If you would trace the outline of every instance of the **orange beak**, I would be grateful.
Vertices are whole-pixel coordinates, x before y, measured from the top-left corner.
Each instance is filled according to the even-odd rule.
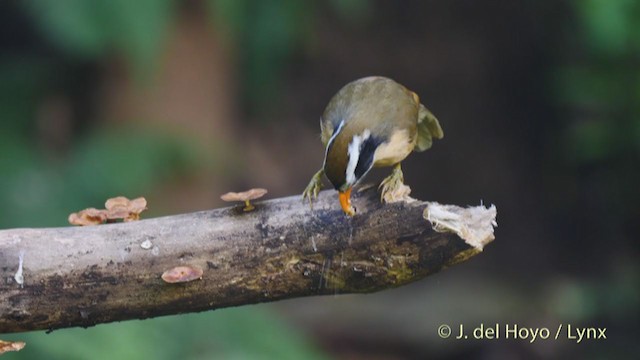
[[[342,192],[339,192],[339,196],[340,204],[343,210],[348,216],[352,216],[355,215],[355,210],[351,205],[351,198],[350,200],[351,192],[352,188],[350,186],[346,191]]]

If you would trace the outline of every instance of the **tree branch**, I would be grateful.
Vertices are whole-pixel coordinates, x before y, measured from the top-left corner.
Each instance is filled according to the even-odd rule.
[[[341,212],[334,190],[322,192],[312,210],[296,196],[257,203],[254,211],[246,213],[239,208],[227,208],[118,224],[82,227],[34,229],[14,229],[0,231],[0,272],[3,280],[0,284],[0,333],[94,325],[116,321],[206,310],[313,295],[372,292],[398,286],[415,281],[474,255],[493,239],[493,227],[489,225],[491,234],[477,244],[470,245],[452,232],[436,232],[422,214],[432,204],[419,201],[381,205],[374,189],[368,189],[353,195],[358,214],[350,219]],[[202,279],[169,285],[160,278],[163,272],[177,266],[192,266],[203,270]],[[449,212],[437,227],[445,229],[452,216]],[[428,216],[434,221],[435,209]]]

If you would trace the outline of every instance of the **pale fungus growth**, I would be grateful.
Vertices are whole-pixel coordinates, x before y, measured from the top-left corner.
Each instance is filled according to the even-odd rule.
[[[68,220],[71,225],[77,225],[82,226],[103,224],[107,219],[107,215],[105,210],[100,210],[93,208],[88,208],[75,213],[69,214]]]
[[[131,200],[122,196],[108,199],[105,204],[105,209],[88,208],[84,210],[69,215],[68,220],[70,224],[83,226],[88,225],[95,225],[114,222],[120,219],[126,222],[139,220],[141,212],[147,209],[147,202],[145,198],[141,197]]]
[[[141,212],[147,209],[147,202],[145,198],[141,197],[131,200],[123,196],[120,196],[108,199],[105,204],[105,207],[108,212],[110,219],[123,219],[124,222],[139,220]]]
[[[23,349],[25,347],[26,343],[21,341],[8,341],[0,340],[0,355],[1,355],[7,352],[14,351],[19,351]]]
[[[246,212],[251,211],[256,208],[249,202],[262,197],[267,193],[266,189],[259,188],[255,188],[247,191],[237,193],[235,192],[230,192],[223,195],[221,197],[222,200],[228,202],[244,202],[245,206],[243,209]]]
[[[196,280],[201,279],[203,274],[203,270],[197,267],[189,266],[178,266],[164,272],[161,277],[164,282],[171,283],[181,283],[188,282]]]

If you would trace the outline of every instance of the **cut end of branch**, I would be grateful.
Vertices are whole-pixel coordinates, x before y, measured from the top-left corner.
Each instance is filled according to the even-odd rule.
[[[494,204],[487,208],[484,205],[464,208],[453,205],[443,205],[436,202],[430,202],[425,210],[423,214],[424,218],[430,222],[434,230],[440,232],[452,232],[456,234],[468,244],[476,249],[481,251],[486,245],[495,239],[494,232],[494,227],[497,227],[496,217],[498,212]]]

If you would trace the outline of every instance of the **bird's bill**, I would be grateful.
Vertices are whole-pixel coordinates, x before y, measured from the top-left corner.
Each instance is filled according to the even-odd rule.
[[[350,186],[348,189],[343,192],[341,190],[339,193],[339,198],[342,209],[347,215],[351,216],[355,215],[355,209],[352,207],[351,202],[351,192],[352,188]]]

